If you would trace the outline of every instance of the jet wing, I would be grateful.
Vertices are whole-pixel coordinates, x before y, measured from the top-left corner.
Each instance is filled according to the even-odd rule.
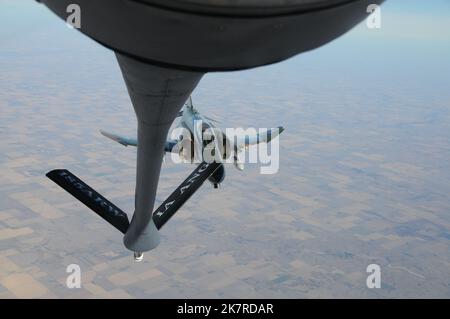
[[[280,127],[262,130],[259,130],[258,134],[256,132],[248,134],[243,133],[243,134],[237,136],[237,143],[238,149],[261,143],[268,143],[273,139],[284,131],[284,128],[280,126]]]
[[[125,146],[137,146],[137,139],[135,139],[124,137],[111,133],[101,130],[100,129],[100,133],[114,141],[115,141]],[[176,145],[177,145],[178,141],[174,140],[167,140],[165,146],[165,152],[171,152]]]
[[[101,130],[100,129],[100,133],[105,136],[125,146],[137,146],[137,139],[132,139],[124,137]]]

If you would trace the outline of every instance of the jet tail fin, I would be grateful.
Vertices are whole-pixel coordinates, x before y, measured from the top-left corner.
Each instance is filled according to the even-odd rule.
[[[186,101],[185,105],[190,108],[193,108],[192,96],[189,96],[188,100]]]
[[[184,113],[185,108],[189,108],[192,109],[193,107],[192,98],[190,95],[188,99],[185,103],[182,108],[177,114],[176,118],[183,116],[183,111]]]

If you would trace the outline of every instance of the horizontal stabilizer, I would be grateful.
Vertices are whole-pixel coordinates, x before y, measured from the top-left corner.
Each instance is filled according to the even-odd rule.
[[[211,163],[202,162],[184,181],[159,207],[153,214],[153,219],[157,228],[160,229],[178,210],[200,187],[207,178],[223,164],[215,162]]]
[[[124,234],[126,232],[129,226],[128,216],[124,212],[101,195],[73,174],[69,171],[64,169],[57,169],[49,172],[45,175],[88,207]]]

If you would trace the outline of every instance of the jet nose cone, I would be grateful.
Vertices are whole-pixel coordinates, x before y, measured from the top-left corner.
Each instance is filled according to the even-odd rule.
[[[284,131],[284,127],[282,126],[280,126],[278,127],[279,133],[280,134]]]

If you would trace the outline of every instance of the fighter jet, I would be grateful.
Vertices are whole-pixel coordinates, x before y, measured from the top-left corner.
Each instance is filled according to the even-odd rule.
[[[123,212],[74,176],[63,170],[47,173],[51,178],[103,217],[117,226],[124,234],[124,246],[141,256],[141,252],[149,251],[159,244],[158,228],[164,220],[157,217],[168,215],[157,210],[152,214],[168,131],[183,105],[206,72],[242,70],[279,62],[306,51],[315,49],[335,39],[351,29],[369,15],[368,8],[376,4],[381,4],[383,0],[160,0],[76,0],[81,19],[76,29],[106,47],[114,51],[124,78],[137,118],[137,151],[135,209],[131,223]],[[38,0],[66,22],[71,14],[73,0]],[[222,164],[204,163],[192,174],[202,176],[211,175]],[[189,189],[197,187],[197,183],[190,183]],[[186,192],[180,192],[179,197],[185,196]]]
[[[210,148],[209,153],[217,154],[218,157],[211,156],[211,160],[225,161],[231,159],[237,169],[241,171],[244,169],[244,162],[242,153],[250,147],[256,145],[263,143],[269,143],[285,130],[281,125],[275,128],[250,131],[241,130],[232,136],[227,136],[226,132],[216,126],[217,121],[207,116],[203,115],[194,107],[190,96],[183,109],[179,114],[180,120],[177,127],[173,130],[180,128],[184,129],[183,134],[180,138],[167,140],[163,151],[167,152],[177,153],[181,159],[191,163],[200,163],[203,159],[203,155],[206,149]],[[101,134],[125,146],[133,146],[137,147],[138,143],[137,138],[128,138],[112,133],[100,130]],[[217,189],[224,177],[224,171],[222,167],[223,174],[212,174],[208,179]],[[208,135],[206,139],[203,135]],[[213,178],[216,176],[220,178]]]

